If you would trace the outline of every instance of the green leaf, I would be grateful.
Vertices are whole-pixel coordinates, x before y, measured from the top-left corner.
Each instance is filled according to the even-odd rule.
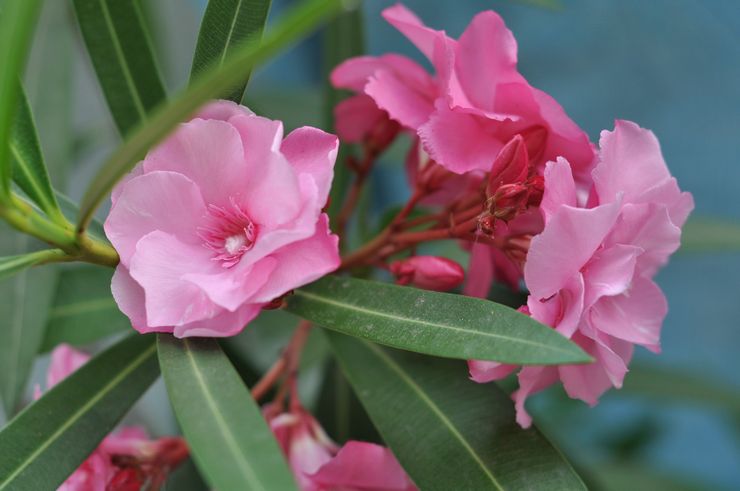
[[[15,124],[11,135],[10,150],[13,162],[13,179],[32,201],[37,204],[44,213],[58,223],[65,224],[66,221],[59,207],[48,175],[28,101],[24,92],[21,87],[18,98],[18,107],[15,117]]]
[[[94,178],[83,198],[78,226],[79,229],[85,229],[95,210],[117,182],[141,160],[149,149],[170,133],[175,126],[190,116],[200,107],[210,99],[228,90],[240,81],[253,67],[269,58],[309,33],[324,20],[341,10],[347,0],[310,0],[303,3],[284,18],[277,27],[269,31],[262,42],[250,41],[231,52],[220,67],[203,73],[186,89],[161,108],[153,113],[150,119],[135,130],[124,144],[120,146]]]
[[[330,132],[334,132],[334,109],[338,103],[348,95],[348,91],[341,91],[333,88],[329,81],[329,74],[338,65],[346,59],[365,54],[364,28],[361,8],[353,11],[342,13],[326,26],[323,33],[323,80],[325,80],[324,99],[325,129]],[[333,183],[330,193],[329,208],[328,212],[330,217],[335,217],[339,212],[344,201],[344,197],[351,178],[351,171],[345,164],[346,159],[352,152],[351,146],[341,145],[339,150]]]
[[[191,80],[210,67],[218,67],[222,66],[229,53],[233,52],[234,48],[248,39],[259,40],[261,38],[270,8],[271,0],[209,0],[201,25],[193,61],[191,73]],[[251,72],[247,72],[242,79],[231,91],[227,98],[237,103],[241,102]]]
[[[74,7],[85,43],[107,102],[120,133],[125,136],[136,126],[147,119],[147,114],[167,96],[152,51],[150,40],[144,26],[143,17],[137,0],[74,0]]]
[[[19,87],[18,81],[22,71],[30,44],[34,23],[39,10],[40,0],[5,0],[0,7],[0,183],[0,201],[6,201],[10,195],[10,184],[12,177],[12,169],[11,162],[8,157],[8,144],[11,135],[14,115],[17,108],[16,98]]]
[[[308,286],[298,289],[287,300],[287,310],[327,328],[397,348],[442,357],[499,361],[504,363],[545,365],[589,362],[590,358],[579,347],[548,327],[508,307],[481,299],[345,277],[328,276]]]
[[[60,274],[59,285],[53,302],[40,351],[45,352],[62,343],[77,345],[83,345],[111,335],[131,329],[130,321],[118,308],[111,294],[111,278],[114,270],[104,267],[81,265],[62,270]]]
[[[477,490],[530,489],[566,490],[585,489],[583,483],[563,456],[535,429],[523,430],[516,424],[511,400],[493,384],[483,385],[470,381],[463,363],[395,352],[370,343],[334,333],[327,333],[332,347],[351,384],[384,439],[419,488],[429,490],[473,489]]]
[[[14,274],[22,270],[41,263],[48,262],[59,257],[62,257],[66,254],[60,250],[52,249],[54,250],[45,250],[11,256],[0,257],[0,279]]]
[[[0,393],[5,413],[8,417],[12,415],[25,388],[29,374],[43,336],[44,329],[51,304],[56,281],[56,269],[52,267],[25,269],[11,277],[0,280],[0,328],[4,340],[0,345]],[[17,254],[29,250],[30,238],[19,233],[13,233],[7,225],[0,225],[0,254]]]
[[[214,339],[201,338],[177,339],[170,335],[159,335],[158,342],[160,364],[172,405],[190,447],[193,458],[211,486],[223,490],[285,490],[296,489],[289,470],[280,450],[257,405],[226,356]]]
[[[735,385],[723,383],[715,379],[680,370],[668,369],[637,363],[630,367],[630,371],[624,382],[622,390],[613,392],[609,397],[618,398],[633,395],[637,395],[653,399],[662,403],[676,403],[709,406],[728,411],[736,415],[740,415],[740,393]]]
[[[740,251],[740,224],[732,221],[714,218],[702,217],[692,218],[685,224],[682,232],[680,253],[691,252],[704,253],[709,252],[736,252]]]
[[[26,489],[30,490],[55,489],[82,463],[158,376],[154,336],[137,334],[123,340],[91,360],[24,410],[0,432],[0,491]]]
[[[56,197],[64,216],[73,222],[79,216],[79,206],[69,197],[59,192],[56,192]],[[92,235],[95,239],[105,242],[108,242],[103,225],[99,220],[92,218],[88,227],[88,234]]]

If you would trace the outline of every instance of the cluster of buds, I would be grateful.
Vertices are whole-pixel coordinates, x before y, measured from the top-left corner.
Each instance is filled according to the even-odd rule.
[[[511,221],[531,206],[539,206],[544,192],[544,178],[537,174],[532,163],[536,161],[530,157],[530,147],[535,153],[542,151],[537,149],[542,146],[543,139],[542,132],[537,131],[529,133],[527,138],[519,134],[512,138],[501,150],[495,159],[488,177],[486,188],[486,213],[481,220],[482,230],[493,230],[493,224],[495,220]]]

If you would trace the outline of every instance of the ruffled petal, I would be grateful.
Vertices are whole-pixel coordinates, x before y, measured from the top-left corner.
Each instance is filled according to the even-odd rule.
[[[124,265],[128,265],[131,257],[135,251],[137,242],[151,231],[159,230],[174,235],[182,242],[192,244],[200,243],[197,229],[202,219],[206,214],[206,207],[197,184],[183,174],[169,171],[154,171],[131,179],[124,185],[105,222],[106,235],[118,253]]]
[[[293,167],[297,174],[308,174],[313,178],[317,186],[319,198],[325,202],[328,197],[334,173],[334,167],[338,150],[339,142],[336,136],[312,127],[301,127],[291,132],[284,140],[281,146],[281,151]]]
[[[322,214],[316,226],[316,233],[311,237],[305,240],[291,244],[280,249],[272,256],[277,262],[277,266],[262,289],[255,295],[252,301],[257,302],[268,302],[294,289],[309,283],[339,268],[340,260],[338,249],[338,237],[329,230],[327,215]]]
[[[147,235],[138,242],[135,254],[131,258],[130,270],[131,277],[144,289],[147,323],[150,328],[176,326],[203,319],[213,317],[218,309],[203,291],[193,283],[183,279],[183,275],[196,273],[205,274],[214,274],[220,267],[210,259],[210,252],[204,246],[195,246],[181,242],[175,236],[157,230]]]
[[[563,206],[553,214],[542,233],[532,239],[524,269],[525,283],[534,297],[541,299],[550,297],[563,287],[591,258],[615,223],[619,210],[619,202],[590,209],[585,209]]]
[[[148,154],[143,163],[145,173],[157,171],[171,171],[183,174],[198,186],[206,203],[221,206],[228,206],[230,198],[242,193],[252,170],[244,165],[245,151],[239,134],[232,124],[214,119],[209,120],[195,119],[180,125],[176,132]],[[236,118],[248,118],[241,115]]]

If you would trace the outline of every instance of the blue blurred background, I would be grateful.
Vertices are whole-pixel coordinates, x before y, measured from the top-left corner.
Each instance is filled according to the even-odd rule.
[[[660,139],[667,162],[683,189],[693,192],[697,205],[683,248],[658,278],[671,303],[663,333],[663,352],[659,357],[640,350],[623,390],[609,392],[595,409],[565,398],[557,388],[532,399],[536,421],[595,483],[606,489],[740,489],[740,247],[740,50],[740,3],[736,0],[519,0],[407,0],[406,4],[430,25],[457,37],[476,12],[492,8],[501,14],[519,42],[519,68],[532,84],[552,94],[596,142],[601,129],[611,129],[615,118],[629,119],[653,130]],[[70,154],[79,166],[71,172],[51,171],[57,183],[78,199],[91,171],[118,141],[71,19],[62,2],[47,2],[27,75],[29,93],[39,118],[40,131],[50,165],[60,167]],[[247,101],[258,112],[285,120],[287,126],[323,123],[321,40],[316,35],[255,73]],[[163,74],[173,90],[186,82],[204,0],[145,0]],[[368,53],[375,54],[397,51],[422,61],[412,45],[380,18],[380,11],[394,2],[369,0],[364,7]],[[397,150],[375,176],[374,205],[376,213],[404,199],[406,190]],[[161,387],[148,396],[156,427],[164,432],[175,424],[162,406]],[[276,19],[290,1],[274,1],[270,19]]]

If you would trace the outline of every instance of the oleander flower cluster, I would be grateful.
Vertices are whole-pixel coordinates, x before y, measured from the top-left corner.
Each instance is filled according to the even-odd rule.
[[[385,269],[397,284],[486,298],[495,282],[527,295],[518,310],[572,340],[595,360],[588,365],[522,366],[470,359],[470,378],[482,384],[517,373],[519,387],[512,395],[521,427],[532,424],[524,403],[529,396],[560,381],[569,396],[593,405],[608,388],[621,387],[636,345],[659,352],[661,326],[668,310],[666,300],[653,278],[679,246],[682,227],[694,206],[690,193],[682,192],[666,167],[656,135],[632,122],[617,120],[613,129],[602,131],[597,147],[552,96],[532,86],[517,69],[517,43],[501,17],[490,10],[476,15],[458,40],[425,25],[400,3],[383,11],[383,17],[419,49],[433,67],[433,74],[403,55],[360,56],[343,61],[329,76],[333,86],[353,93],[334,108],[338,138],[315,128],[301,127],[284,137],[282,125],[229,101],[213,101],[159,145],[115,188],[104,230],[121,258],[112,281],[113,297],[137,331],[173,333],[175,337],[236,335],[265,308],[277,308],[291,291],[338,270],[351,271],[356,267]],[[259,384],[257,399],[281,380],[278,399],[262,408],[301,490],[413,490],[417,489],[389,449],[375,443],[350,441],[340,447],[327,436],[316,419],[300,404],[296,384],[297,362],[308,325],[300,327],[283,356]],[[405,169],[411,191],[409,201],[376,238],[340,259],[339,243],[363,181],[378,157],[402,135],[409,140]],[[111,467],[110,452],[140,458],[143,442],[127,450],[106,450],[119,441],[146,442],[146,436],[129,430],[108,438],[70,479],[112,482],[121,471]],[[326,211],[340,140],[361,149],[345,163],[358,174],[354,187],[347,194],[333,234]],[[449,258],[416,253],[424,242],[453,239],[470,257],[467,270]],[[414,217],[418,205],[433,212]]]
[[[493,282],[503,283],[518,291],[523,284],[530,295],[520,311],[550,326],[579,345],[595,359],[593,364],[550,367],[527,366],[518,371],[519,388],[514,394],[518,422],[527,428],[532,422],[523,404],[528,396],[560,381],[569,395],[593,405],[607,388],[621,386],[636,344],[658,353],[661,327],[668,305],[653,277],[680,244],[681,229],[694,205],[690,194],[681,191],[664,162],[658,140],[652,132],[628,121],[616,121],[613,131],[602,131],[598,150],[551,96],[531,86],[517,68],[517,43],[499,15],[490,11],[478,14],[457,40],[424,25],[413,13],[400,4],[383,11],[383,17],[421,51],[435,69],[432,75],[411,59],[395,54],[355,57],[338,66],[331,74],[332,84],[356,93],[336,107],[337,132],[344,141],[360,143],[369,151],[388,145],[402,132],[411,138],[406,170],[416,201],[441,208],[459,225],[449,227],[449,237],[461,239],[461,246],[471,253],[464,294],[486,297]],[[414,283],[413,270],[434,269],[439,274],[419,273],[418,287],[443,290],[455,286],[441,268],[420,257],[389,265],[400,283]],[[469,362],[471,378],[480,383],[504,378],[520,367],[473,360]]]

